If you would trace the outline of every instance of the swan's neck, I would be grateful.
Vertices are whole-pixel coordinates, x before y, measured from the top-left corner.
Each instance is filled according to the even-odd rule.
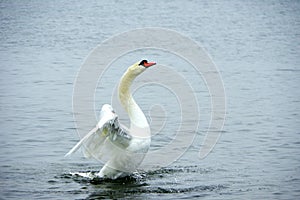
[[[145,129],[149,130],[149,125],[145,116],[143,112],[134,100],[130,91],[130,87],[135,78],[141,73],[136,73],[131,69],[129,68],[122,77],[120,81],[119,88],[119,98],[122,105],[127,112],[129,116],[131,123],[131,130],[133,127],[136,128]]]

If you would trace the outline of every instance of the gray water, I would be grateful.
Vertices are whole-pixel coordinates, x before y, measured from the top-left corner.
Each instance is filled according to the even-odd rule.
[[[1,75],[0,80],[0,125],[1,129],[0,160],[1,199],[95,199],[100,198],[157,199],[199,198],[204,199],[295,199],[300,197],[300,130],[300,87],[300,32],[300,1],[193,1],[155,1],[145,2],[139,1],[129,4],[125,1],[47,1],[4,1],[0,0],[1,35],[0,56]],[[203,137],[203,131],[200,125],[195,142],[184,156],[169,166],[160,170],[146,171],[141,170],[139,175],[116,181],[99,181],[70,176],[70,172],[96,172],[102,166],[99,162],[85,159],[79,152],[67,160],[64,155],[78,140],[73,117],[72,102],[73,84],[80,67],[88,53],[99,43],[117,33],[143,27],[160,27],[172,29],[191,38],[203,46],[210,55],[220,71],[226,91],[227,105],[227,116],[222,135],[214,149],[205,159],[200,160],[197,156]],[[97,94],[96,110],[100,109],[101,104],[108,103]],[[160,98],[153,90],[149,90],[151,97],[159,102]],[[152,144],[168,142],[154,136]],[[172,61],[165,57],[166,63]]]

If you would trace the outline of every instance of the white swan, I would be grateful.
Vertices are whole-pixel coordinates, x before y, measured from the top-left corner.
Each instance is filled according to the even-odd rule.
[[[135,78],[143,72],[149,67],[155,65],[156,63],[145,60],[140,61],[142,62],[138,62],[129,67],[122,77],[120,81],[118,90],[120,102],[128,114],[130,119],[130,128],[129,130],[124,126],[119,123],[118,117],[111,106],[107,104],[103,105],[100,115],[100,119],[97,125],[70,150],[66,155],[67,156],[75,152],[81,147],[83,147],[83,152],[85,156],[89,158],[92,157],[103,160],[108,160],[97,175],[97,176],[105,178],[115,179],[119,177],[125,176],[135,171],[142,161],[150,146],[151,139],[150,128],[146,118],[144,114],[133,98],[130,92],[130,87]]]

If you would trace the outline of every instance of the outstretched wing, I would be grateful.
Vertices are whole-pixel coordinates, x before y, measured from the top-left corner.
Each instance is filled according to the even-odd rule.
[[[83,152],[85,156],[89,158],[93,157],[97,159],[101,159],[104,155],[109,156],[116,148],[120,150],[121,149],[125,149],[129,146],[132,136],[128,132],[125,127],[121,126],[119,122],[118,117],[115,113],[111,106],[106,104],[102,108],[99,121],[96,127],[94,128],[74,146],[65,156],[70,155],[75,152],[81,147],[83,147]]]

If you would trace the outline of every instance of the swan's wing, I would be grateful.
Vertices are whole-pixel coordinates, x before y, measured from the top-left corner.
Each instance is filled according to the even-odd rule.
[[[120,149],[124,149],[128,147],[132,138],[132,137],[128,132],[125,127],[121,126],[119,122],[118,117],[113,110],[110,105],[104,105],[102,108],[99,122],[95,128],[93,129],[74,146],[66,155],[67,156],[77,151],[81,147],[83,147],[83,152],[86,157],[92,157],[100,159],[105,155],[109,156],[110,152],[111,152],[116,148]]]
[[[84,137],[70,150],[66,155],[65,153],[65,157],[66,157],[76,152],[89,137],[91,137],[91,135],[96,133],[98,131],[98,127],[93,128],[85,137]]]

